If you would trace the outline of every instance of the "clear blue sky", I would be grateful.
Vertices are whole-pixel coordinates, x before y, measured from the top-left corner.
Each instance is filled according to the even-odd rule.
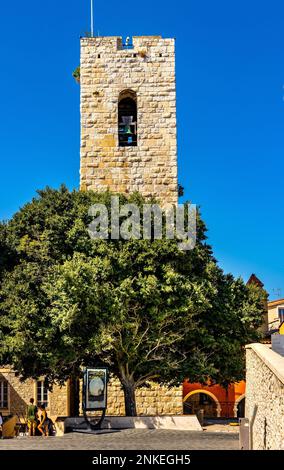
[[[203,216],[209,228],[209,240],[222,267],[246,279],[253,271],[261,278],[273,297],[273,288],[281,288],[284,298],[284,245],[283,241],[284,225],[283,187],[284,161],[284,0],[206,0],[202,1],[190,0],[139,0],[128,2],[95,0],[95,30],[101,35],[136,35],[159,34],[177,39],[177,69],[179,180],[186,188],[186,198],[201,205]],[[0,92],[1,97],[0,132],[0,219],[7,219],[35,194],[36,189],[49,185],[56,188],[63,182],[70,188],[78,188],[79,178],[79,86],[72,80],[72,71],[79,63],[79,36],[89,29],[89,0],[51,0],[44,2],[33,0],[16,0],[1,3],[0,30],[1,57]]]

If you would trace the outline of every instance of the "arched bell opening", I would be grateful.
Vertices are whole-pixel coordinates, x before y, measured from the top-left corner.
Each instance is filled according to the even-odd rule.
[[[126,90],[120,93],[118,103],[118,138],[120,147],[137,146],[137,97],[136,93],[130,90]]]

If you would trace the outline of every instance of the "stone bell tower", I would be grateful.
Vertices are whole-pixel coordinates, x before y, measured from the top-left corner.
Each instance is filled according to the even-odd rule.
[[[81,87],[81,150],[80,185],[82,190],[104,191],[108,189],[114,192],[129,193],[137,190],[146,197],[154,196],[164,205],[177,203],[177,162],[176,117],[175,52],[174,39],[163,39],[159,36],[133,37],[133,44],[124,46],[121,37],[98,37],[81,39],[80,83]]]

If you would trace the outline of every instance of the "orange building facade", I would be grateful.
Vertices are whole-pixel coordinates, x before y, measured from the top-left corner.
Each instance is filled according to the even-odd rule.
[[[214,385],[202,385],[199,383],[189,383],[188,381],[184,381],[183,386],[183,394],[184,414],[190,414],[195,413],[202,409],[204,410],[204,417],[209,418],[235,418],[244,416],[245,398],[245,381],[243,381],[229,385],[227,390],[218,384]]]
[[[204,410],[204,418],[237,418],[244,417],[245,413],[245,390],[246,386],[245,381],[243,381],[231,384],[227,389],[218,384],[212,385],[202,385],[199,383],[191,383],[185,380],[183,384],[183,408],[184,414],[196,414],[199,410]],[[265,303],[265,314],[263,320],[263,324],[259,331],[265,336],[268,330],[268,322],[267,303]],[[255,284],[263,289],[264,285],[255,274],[252,274],[246,285]],[[272,302],[272,306],[277,302]],[[283,300],[283,308],[284,306],[284,298]],[[284,330],[284,322],[283,324],[283,332]]]

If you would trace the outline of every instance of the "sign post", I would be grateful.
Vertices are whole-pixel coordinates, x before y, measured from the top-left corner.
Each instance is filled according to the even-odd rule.
[[[108,372],[107,368],[103,367],[98,367],[96,368],[86,368],[84,372],[83,385],[83,410],[84,418],[90,430],[101,429],[101,425],[105,416],[107,405],[107,390]],[[87,415],[88,412],[93,412],[96,411],[101,412],[101,416],[99,416],[98,421],[94,424]]]

